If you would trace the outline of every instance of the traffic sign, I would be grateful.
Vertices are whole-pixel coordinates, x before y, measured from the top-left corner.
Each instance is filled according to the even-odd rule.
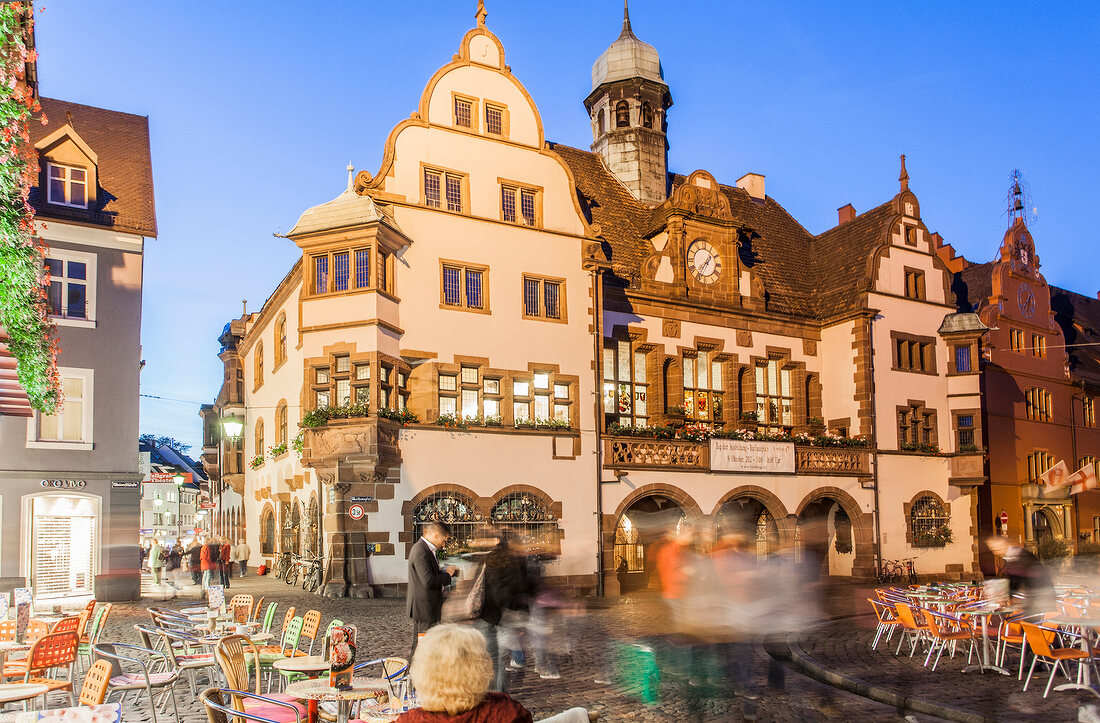
[[[349,514],[353,520],[358,520],[362,519],[365,514],[365,508],[360,504],[353,504],[349,509]]]
[[[1006,511],[1002,510],[999,516],[1000,521],[1002,525],[1007,525],[1008,521],[1009,521],[1009,517]]]

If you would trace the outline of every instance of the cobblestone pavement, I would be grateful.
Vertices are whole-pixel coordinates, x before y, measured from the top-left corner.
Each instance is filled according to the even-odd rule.
[[[570,654],[562,659],[560,680],[542,680],[529,666],[515,677],[509,691],[539,718],[577,705],[600,711],[602,721],[742,721],[745,701],[707,677],[703,666],[697,667],[690,676],[676,673],[676,666],[663,666],[659,702],[646,704],[621,685],[596,683],[598,679],[614,675],[606,664],[627,644],[646,635],[649,640],[660,619],[660,602],[648,597],[633,597],[612,601],[592,601],[587,615],[571,619]],[[234,578],[230,593],[247,592],[280,602],[280,612],[292,604],[300,611],[315,608],[323,612],[323,624],[335,616],[360,628],[360,656],[407,655],[411,640],[411,625],[405,613],[403,599],[385,598],[371,600],[327,599],[292,588],[273,578]],[[765,687],[769,657],[761,645],[755,648],[753,679],[760,693],[758,704],[759,721],[902,720],[894,708],[822,684],[786,665],[786,686],[781,693]],[[116,604],[102,641],[138,642],[133,624],[149,620],[144,608],[153,602],[147,599],[140,604]],[[195,723],[206,720],[200,703],[192,698],[184,682],[176,690],[182,720]],[[146,707],[127,705],[125,721],[151,721]],[[188,584],[182,586],[180,601],[197,597],[197,589]],[[50,704],[61,705],[64,699],[56,694]],[[922,715],[909,720],[935,720]]]
[[[863,613],[831,621],[820,628],[800,635],[798,642],[805,654],[824,668],[844,674],[863,682],[905,695],[933,700],[937,703],[966,711],[989,720],[1004,721],[1077,721],[1079,706],[1098,703],[1091,693],[1074,691],[1052,692],[1044,701],[1043,694],[1050,672],[1038,665],[1027,693],[1022,691],[1023,683],[1017,679],[1019,656],[1011,650],[1005,664],[1013,673],[1008,677],[990,671],[984,674],[960,672],[966,665],[967,647],[960,647],[954,659],[943,656],[935,672],[923,666],[925,654],[919,651],[910,659],[907,654],[910,646],[905,644],[899,657],[893,655],[900,641],[896,634],[890,645],[880,643],[876,652],[871,649],[876,623],[866,599],[871,592],[870,588],[842,588],[854,612]],[[1066,682],[1065,677],[1055,680],[1055,685]],[[834,599],[834,611],[838,606]]]

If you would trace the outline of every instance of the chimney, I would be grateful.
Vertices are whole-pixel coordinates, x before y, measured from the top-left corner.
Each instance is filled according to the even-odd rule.
[[[765,201],[765,178],[762,174],[748,173],[739,179],[736,183],[737,187],[743,189],[755,200]]]
[[[857,215],[854,206],[850,203],[838,209],[838,226],[854,219]]]

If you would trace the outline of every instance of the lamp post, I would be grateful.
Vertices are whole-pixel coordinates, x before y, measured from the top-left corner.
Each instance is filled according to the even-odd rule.
[[[177,543],[181,544],[181,526],[180,522],[183,486],[185,480],[185,476],[177,470],[172,478],[177,488],[177,514],[175,519],[176,535]]]
[[[223,434],[223,438],[231,442],[235,442],[240,438],[244,425],[243,420],[234,414],[222,418],[221,423]],[[218,525],[223,524],[222,495],[222,491],[224,488],[224,451],[223,454],[223,464],[219,465],[219,480],[217,498]],[[219,448],[221,451],[222,447],[220,444]]]

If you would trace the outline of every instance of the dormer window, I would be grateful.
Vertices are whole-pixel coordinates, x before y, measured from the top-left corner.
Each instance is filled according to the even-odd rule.
[[[627,101],[621,100],[616,104],[615,109],[616,127],[628,127],[630,124],[630,118],[629,105]]]
[[[52,204],[81,208],[87,208],[87,173],[85,169],[48,162],[47,166],[48,182],[47,201]]]

